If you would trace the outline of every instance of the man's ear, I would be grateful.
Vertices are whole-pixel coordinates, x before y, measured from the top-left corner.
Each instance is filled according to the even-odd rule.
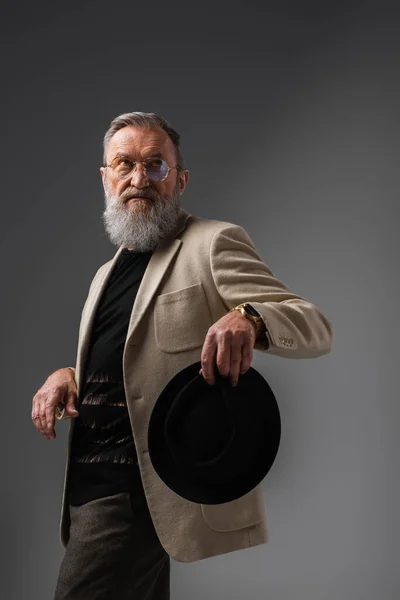
[[[180,193],[182,194],[186,187],[189,180],[189,172],[186,168],[185,170],[180,171],[179,175],[180,181]]]
[[[100,171],[102,180],[103,188],[105,191],[105,180],[106,172],[104,167],[100,167]]]

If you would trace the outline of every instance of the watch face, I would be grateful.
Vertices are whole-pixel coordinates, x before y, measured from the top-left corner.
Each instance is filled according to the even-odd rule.
[[[244,310],[250,315],[255,317],[259,317],[260,316],[258,312],[250,305],[246,304],[244,307]]]

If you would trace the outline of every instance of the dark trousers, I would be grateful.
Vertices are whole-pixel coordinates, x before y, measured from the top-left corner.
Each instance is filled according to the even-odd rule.
[[[60,569],[55,593],[54,600],[170,600],[170,558],[161,545],[154,528],[144,495],[140,493],[120,493],[114,495],[88,502],[80,506],[70,506],[71,522],[70,537]]]

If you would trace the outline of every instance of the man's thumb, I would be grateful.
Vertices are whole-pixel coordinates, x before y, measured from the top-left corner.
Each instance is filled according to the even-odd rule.
[[[71,416],[76,416],[79,414],[75,407],[75,396],[71,395],[69,395],[65,407],[66,412]]]

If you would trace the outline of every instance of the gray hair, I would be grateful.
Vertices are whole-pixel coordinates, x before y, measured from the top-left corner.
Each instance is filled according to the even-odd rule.
[[[174,130],[166,119],[153,113],[135,112],[131,112],[122,114],[113,119],[104,137],[103,144],[103,164],[106,165],[106,158],[107,148],[111,138],[117,131],[126,126],[130,126],[131,125],[144,128],[161,127],[169,136],[174,145],[178,162],[180,169],[184,169],[184,159],[180,149],[180,136],[177,131]]]

